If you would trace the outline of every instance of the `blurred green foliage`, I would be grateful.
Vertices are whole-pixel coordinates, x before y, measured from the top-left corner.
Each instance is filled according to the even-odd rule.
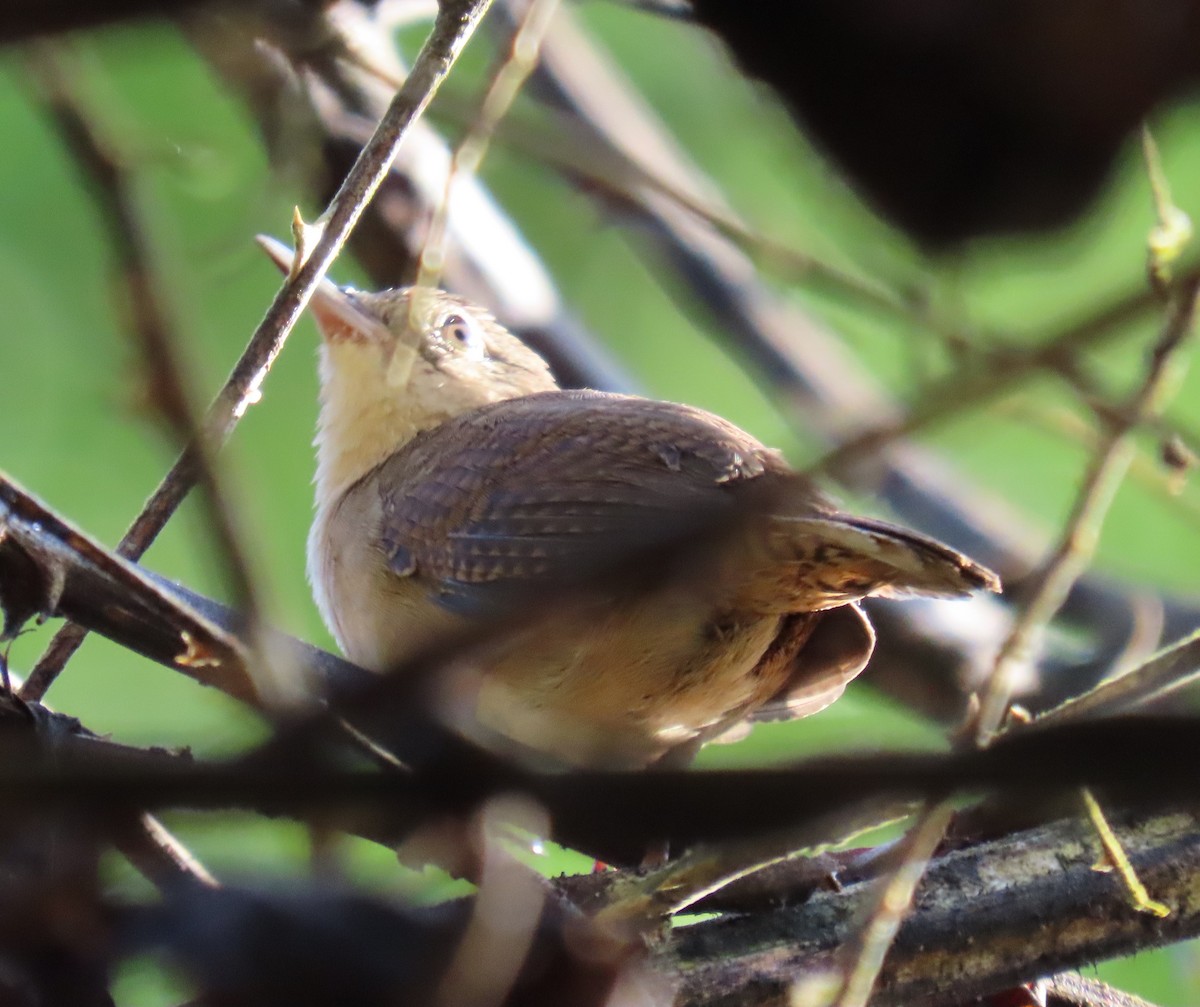
[[[1142,283],[1145,236],[1153,221],[1148,186],[1133,142],[1103,199],[1070,232],[1046,238],[981,242],[950,261],[928,262],[860,205],[763,91],[733,73],[721,49],[698,31],[609,6],[588,3],[580,10],[698,162],[720,182],[733,206],[771,237],[867,275],[927,287],[934,303],[957,314],[971,330],[1021,341],[1042,337]],[[0,402],[0,467],[106,543],[115,541],[175,455],[146,409],[138,371],[111,296],[111,251],[75,168],[31,98],[18,52],[0,62],[0,193]],[[295,195],[273,178],[250,119],[171,28],[114,29],[79,41],[87,58],[89,92],[138,173],[141,205],[198,404],[210,399],[273,295],[279,278],[251,242],[256,231],[285,234]],[[546,259],[568,302],[655,395],[699,404],[728,416],[803,462],[818,448],[789,429],[757,387],[674,299],[622,231],[587,197],[542,168],[501,147],[486,165],[485,177]],[[304,321],[223,458],[273,619],[301,637],[332,646],[309,598],[302,556],[310,512],[311,438],[315,418],[314,329]],[[232,751],[260,734],[261,724],[233,703],[93,637],[52,692],[51,703],[125,742],[189,745],[201,756]],[[926,439],[1048,533],[1066,513],[1087,454],[1081,444],[1029,421],[1038,410],[1085,412],[1052,381],[1039,380],[1024,393],[945,424]],[[1195,591],[1200,553],[1200,495],[1194,485],[1172,500],[1149,479],[1122,490],[1100,544],[1100,565],[1135,582]],[[836,707],[803,724],[764,727],[746,744],[707,752],[705,763],[780,759],[835,745],[939,744],[939,734],[868,691],[854,688]],[[884,319],[849,301],[833,302],[779,276],[778,285],[829,322],[875,374],[903,398],[948,366],[947,350],[915,320]],[[219,874],[263,876],[302,869],[307,844],[301,830],[256,822],[180,817],[171,821]],[[187,505],[147,558],[149,565],[203,592],[222,595],[221,574],[198,510]],[[1186,104],[1163,112],[1153,124],[1176,200],[1184,210],[1200,213],[1200,108]],[[1103,968],[1104,975],[1169,1006],[1195,1002],[1197,958],[1184,948]],[[1115,389],[1131,388],[1155,326],[1149,322],[1093,358],[1098,372]],[[351,875],[408,895],[423,887],[386,853],[351,843]],[[121,1004],[169,1004],[180,992],[175,983],[140,965],[121,978]],[[1200,430],[1200,373],[1193,372],[1170,415],[1186,429]],[[16,641],[13,670],[26,672],[50,637],[49,625]],[[479,54],[449,88],[470,97],[486,61]],[[114,862],[113,881],[136,890],[138,881]],[[1155,443],[1145,439],[1146,472],[1155,476]],[[335,277],[353,281],[353,265],[341,263]]]

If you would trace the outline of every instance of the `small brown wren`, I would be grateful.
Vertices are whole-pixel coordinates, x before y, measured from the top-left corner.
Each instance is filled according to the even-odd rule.
[[[592,767],[635,767],[688,759],[703,743],[757,720],[807,716],[834,701],[871,656],[875,635],[856,601],[869,596],[961,596],[978,589],[998,590],[996,575],[944,545],[904,528],[839,512],[796,476],[780,455],[729,422],[697,408],[627,395],[560,390],[545,362],[483,310],[441,291],[417,287],[362,294],[324,281],[310,304],[322,334],[315,518],[308,541],[308,573],[321,614],[350,660],[383,672],[485,610],[515,584],[555,585],[596,556],[627,549],[691,515],[717,515],[738,507],[752,489],[777,484],[788,492],[702,587],[677,583],[649,594],[563,610],[485,655],[470,705],[473,722],[565,764]],[[276,241],[259,239],[283,271],[292,268],[292,252]]]

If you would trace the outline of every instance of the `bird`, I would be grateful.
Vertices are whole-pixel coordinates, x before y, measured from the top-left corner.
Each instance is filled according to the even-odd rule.
[[[504,612],[514,597],[549,602],[546,619],[527,619],[495,647],[479,651],[466,698],[455,696],[456,724],[562,767],[627,770],[687,764],[704,743],[736,737],[756,721],[805,717],[833,703],[868,661],[876,638],[859,602],[868,597],[962,597],[979,590],[1000,590],[994,572],[916,530],[841,511],[772,449],[724,418],[695,407],[636,396],[560,387],[544,359],[479,306],[431,286],[363,292],[322,279],[308,304],[322,336],[319,352],[320,407],[316,438],[315,511],[307,546],[307,572],[318,609],[345,655],[369,670],[387,673],[441,638]],[[711,529],[766,500],[766,513],[727,533],[709,563],[638,592],[604,580],[576,606],[554,602],[619,556],[650,555],[658,543]],[[258,240],[283,272],[293,269],[293,251],[272,238]]]

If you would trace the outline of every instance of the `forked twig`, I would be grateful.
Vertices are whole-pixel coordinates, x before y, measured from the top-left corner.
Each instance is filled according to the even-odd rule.
[[[1190,276],[1177,289],[1165,327],[1152,352],[1144,378],[1126,408],[1111,416],[1061,538],[1034,581],[1033,591],[1020,608],[1015,621],[997,655],[970,729],[977,744],[987,744],[1001,728],[1017,676],[1031,656],[1039,634],[1059,609],[1075,581],[1090,562],[1104,517],[1134,455],[1133,432],[1140,423],[1158,413],[1178,376],[1177,354],[1193,327],[1200,278]]]

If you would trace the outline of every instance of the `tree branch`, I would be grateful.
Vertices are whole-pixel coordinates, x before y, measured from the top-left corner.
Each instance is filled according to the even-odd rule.
[[[1118,879],[1094,870],[1097,846],[1082,822],[1063,822],[939,857],[930,866],[913,910],[900,929],[871,1002],[876,1007],[921,1004],[925,1007],[956,1007],[977,997],[1072,967],[1200,934],[1200,827],[1192,816],[1176,813],[1127,824],[1120,836],[1147,886],[1172,907],[1172,918],[1157,921],[1129,907]],[[680,1003],[693,1007],[786,1007],[790,989],[799,978],[833,966],[833,956],[857,925],[857,915],[869,893],[864,882],[837,893],[817,893],[803,906],[697,925],[678,931],[660,958],[661,966],[681,983]]]

